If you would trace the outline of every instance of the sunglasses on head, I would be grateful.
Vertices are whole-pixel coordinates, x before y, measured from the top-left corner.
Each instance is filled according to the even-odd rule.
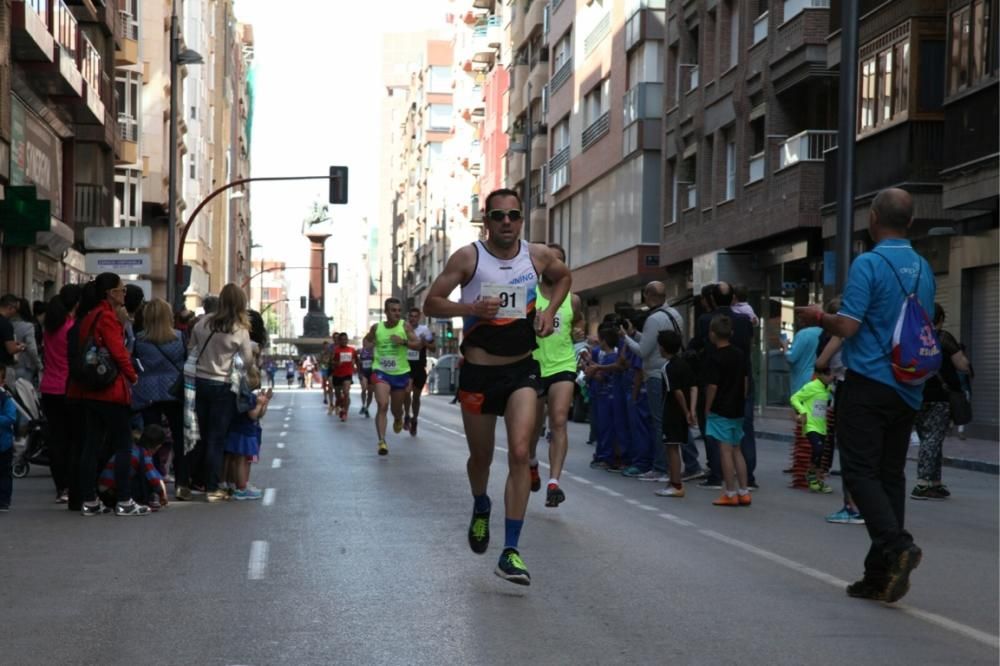
[[[488,211],[487,215],[490,220],[494,222],[502,222],[506,216],[511,222],[516,222],[522,220],[522,214],[520,210],[516,209],[505,210],[497,209]]]

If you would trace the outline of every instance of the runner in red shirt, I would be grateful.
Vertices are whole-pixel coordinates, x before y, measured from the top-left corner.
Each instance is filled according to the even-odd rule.
[[[336,345],[332,351],[330,367],[331,371],[330,381],[336,397],[336,403],[341,421],[346,421],[350,403],[350,389],[352,382],[354,368],[357,358],[356,349],[348,345],[348,337],[346,333],[340,333],[336,340]]]

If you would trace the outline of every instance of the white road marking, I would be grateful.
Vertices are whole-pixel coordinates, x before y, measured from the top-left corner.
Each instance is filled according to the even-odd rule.
[[[281,437],[283,437],[287,436],[288,432],[286,431],[282,431],[279,435]]]
[[[575,475],[569,474],[568,477],[577,482],[586,485],[594,485],[590,480]]]
[[[637,500],[631,498],[627,498],[626,500],[625,498],[625,502],[631,505],[636,506],[640,504],[641,503]]]
[[[264,492],[262,500],[262,504],[265,506],[271,506],[274,504],[276,493],[276,488],[267,488]]]
[[[659,517],[670,521],[682,526],[689,527],[694,527],[694,524],[689,521],[680,518],[672,514],[666,513],[657,514]]]
[[[646,511],[657,511],[658,509],[652,506],[644,504],[639,504],[638,507],[639,508]]]
[[[283,442],[278,442],[276,445],[278,449],[284,449],[285,447],[285,443]]]
[[[268,541],[258,540],[254,540],[251,545],[248,568],[248,579],[253,580],[261,580],[264,576],[267,564],[269,545]]]
[[[272,462],[272,469],[277,469],[281,467],[282,463],[282,462],[281,458],[274,458]]]

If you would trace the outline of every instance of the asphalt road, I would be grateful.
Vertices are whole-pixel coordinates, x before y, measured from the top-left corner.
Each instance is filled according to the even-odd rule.
[[[318,392],[279,392],[265,423],[265,449],[251,481],[268,491],[265,502],[176,503],[147,518],[80,517],[55,504],[44,467],[15,484],[14,510],[0,516],[0,661],[4,664],[553,664],[996,664],[998,660],[998,477],[946,468],[953,499],[943,503],[908,501],[908,525],[925,552],[908,597],[893,606],[847,598],[842,587],[859,576],[867,539],[863,527],[825,524],[823,515],[839,508],[838,497],[811,495],[786,488],[787,445],[761,441],[757,476],[762,487],[749,510],[711,507],[714,492],[689,487],[685,500],[654,497],[655,486],[590,469],[584,426],[571,423],[571,449],[563,486],[569,499],[558,509],[545,508],[543,493],[533,495],[520,545],[533,582],[526,589],[492,575],[502,542],[502,511],[493,512],[494,543],[483,557],[470,552],[465,537],[471,506],[459,412],[442,397],[426,397],[419,436],[389,434],[390,456],[376,456],[373,421],[352,413],[346,425],[326,415]],[[496,509],[501,508],[506,454],[499,450],[489,489]]]

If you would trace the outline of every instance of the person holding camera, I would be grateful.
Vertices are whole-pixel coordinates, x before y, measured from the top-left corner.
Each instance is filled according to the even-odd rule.
[[[661,281],[652,281],[645,286],[642,297],[649,308],[641,333],[627,321],[620,328],[622,341],[632,352],[641,356],[651,417],[651,425],[644,447],[637,442],[635,448],[637,454],[632,461],[631,466],[624,471],[625,475],[645,480],[656,480],[667,472],[666,450],[662,442],[663,388],[662,360],[658,344],[658,336],[661,331],[673,330],[683,337],[684,326],[682,317],[678,311],[666,304],[666,287]]]

